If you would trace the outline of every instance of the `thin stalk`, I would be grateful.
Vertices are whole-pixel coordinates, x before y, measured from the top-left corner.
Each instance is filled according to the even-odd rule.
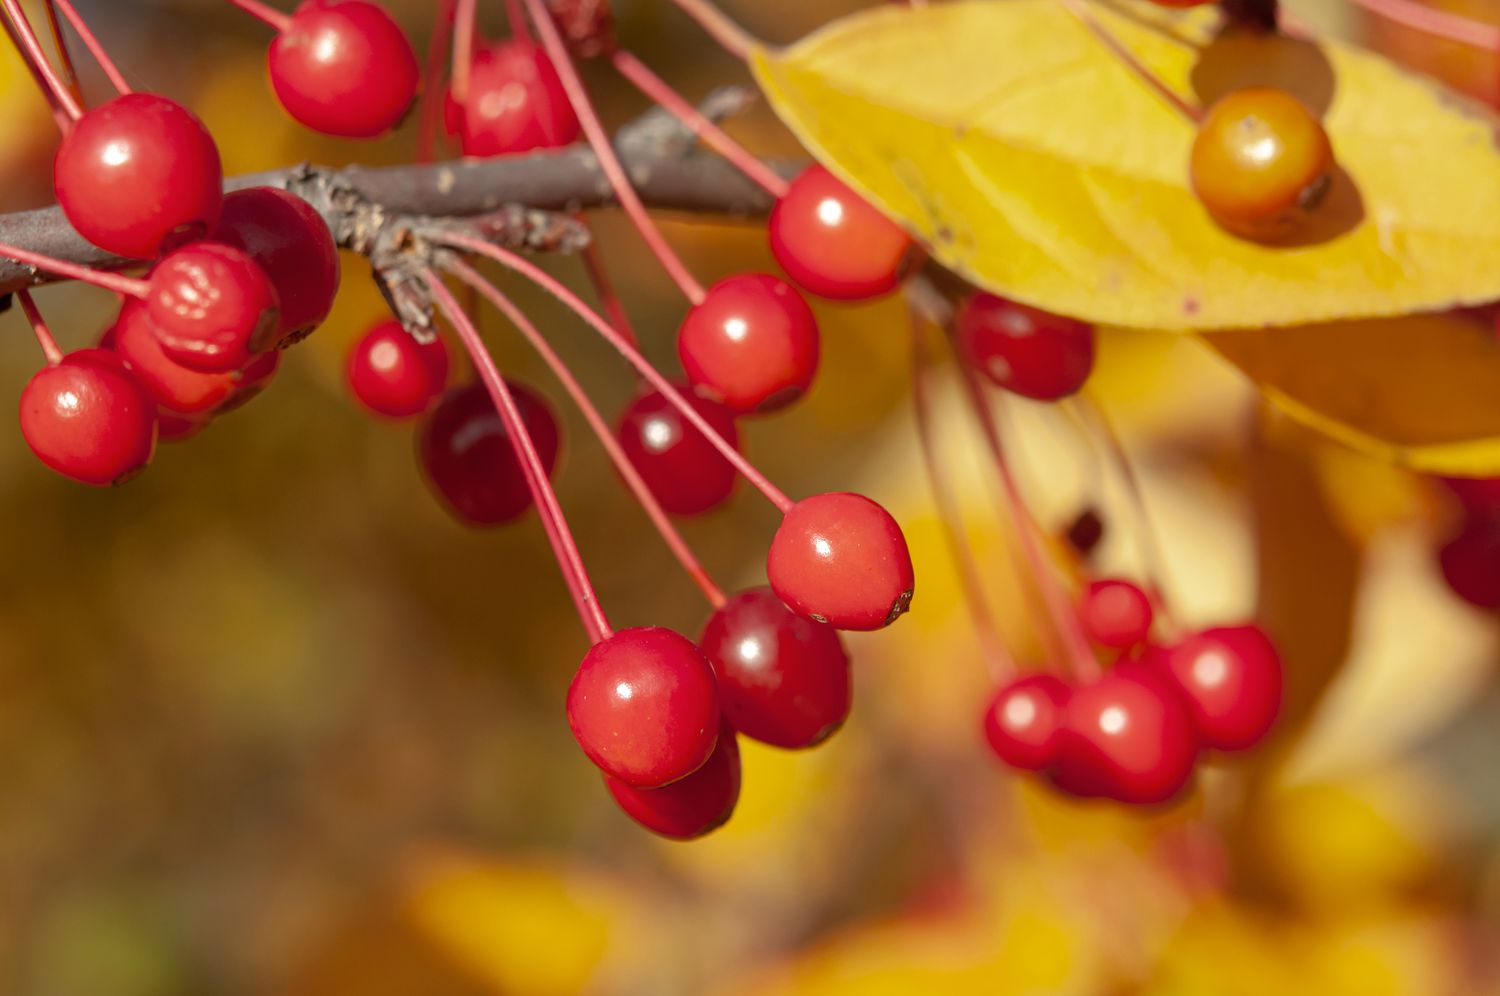
[[[270,26],[279,33],[285,31],[291,26],[292,20],[291,16],[257,0],[227,0],[230,4]]]
[[[39,311],[29,291],[21,290],[16,293],[27,319],[49,366],[55,366],[60,363],[64,355]]]
[[[117,65],[73,5],[71,0],[49,0],[49,15],[54,6],[62,13],[117,92],[122,95],[133,93],[132,89],[124,78]],[[59,50],[66,53],[66,47],[59,41]]]
[[[49,110],[60,132],[65,135],[72,129],[73,120],[57,102],[42,70],[27,59],[22,59],[47,103]],[[15,51],[24,53],[22,40],[13,22],[7,17],[0,17],[0,21]]]
[[[137,298],[146,298],[151,284],[147,281],[128,277],[112,272],[96,270],[83,265],[58,259],[5,243],[0,243],[0,253],[24,264],[58,275]]]
[[[673,0],[676,6],[686,14],[717,44],[731,55],[742,62],[747,61],[752,49],[763,47],[761,42],[717,8],[710,0]]]
[[[1173,90],[1120,43],[1091,13],[1083,0],[1055,0],[1102,43],[1135,75],[1167,103],[1196,125],[1202,122],[1203,110],[1189,102]]]
[[[1410,0],[1349,0],[1355,5],[1388,20],[1430,35],[1492,52],[1500,52],[1500,26],[1494,26],[1460,15],[1415,3]]]
[[[62,75],[74,97],[82,103],[83,97],[79,77],[66,38],[61,29],[61,23],[56,6],[51,0],[45,4],[45,10],[50,38],[57,53]]]
[[[506,12],[512,38],[517,41],[529,43],[533,40],[521,0],[506,0]]]
[[[591,238],[581,253],[586,273],[603,309],[614,326],[634,345],[639,345],[639,340],[627,312],[615,291],[604,264],[596,242]],[[578,220],[586,224],[580,215]]]
[[[455,0],[439,0],[434,20],[433,31],[426,54],[423,77],[424,83],[418,115],[418,130],[416,142],[416,160],[420,163],[432,162],[436,155],[438,130],[443,114],[444,82],[444,63],[448,47],[448,40],[454,22]]]
[[[81,103],[74,96],[47,58],[38,38],[18,0],[0,0],[11,27],[10,34],[23,58],[27,62],[48,100],[66,115],[69,129],[83,114]]]
[[[450,90],[454,101],[460,106],[466,106],[472,69],[477,15],[477,0],[457,0],[452,38],[451,81]]]

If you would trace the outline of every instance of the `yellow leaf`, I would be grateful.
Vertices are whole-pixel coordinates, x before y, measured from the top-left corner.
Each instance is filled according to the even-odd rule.
[[[819,159],[922,239],[938,260],[981,286],[1050,310],[1121,326],[1169,330],[1271,326],[1432,310],[1500,296],[1500,171],[1492,120],[1438,87],[1367,53],[1333,42],[1317,46],[1283,39],[1265,53],[1251,39],[1210,39],[1213,8],[1177,14],[1134,0],[1091,5],[1099,21],[1165,83],[1191,101],[1206,102],[1230,87],[1265,81],[1281,84],[1321,111],[1346,175],[1334,187],[1344,193],[1319,209],[1338,233],[1295,247],[1270,248],[1229,236],[1213,223],[1186,184],[1193,125],[1152,91],[1054,0],[966,0],[920,7],[886,5],[836,22],[783,51],[757,50],[751,64],[775,111]]]
[[[1431,315],[1406,318],[1337,323],[1284,330],[1205,334],[1205,340],[1258,384],[1270,400],[1290,417],[1359,450],[1421,470],[1455,476],[1492,476],[1500,473],[1500,343],[1491,331],[1458,317]]]

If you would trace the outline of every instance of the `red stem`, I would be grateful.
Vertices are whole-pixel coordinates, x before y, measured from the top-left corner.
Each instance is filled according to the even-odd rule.
[[[1059,4],[1097,38],[1102,43],[1138,78],[1156,93],[1163,100],[1194,123],[1202,123],[1203,110],[1189,102],[1173,90],[1120,43],[1092,14],[1081,0],[1056,0]]]
[[[541,356],[576,405],[618,472],[684,570],[697,585],[714,610],[722,607],[726,600],[722,589],[714,582],[663,509],[619,444],[609,426],[564,362],[536,327],[514,303],[474,269],[461,261],[448,263],[448,269],[484,297],[510,320]]]
[[[558,280],[518,254],[470,236],[445,232],[434,234],[434,241],[488,257],[517,272],[546,290],[587,322],[634,367],[641,376],[673,405],[685,419],[698,429],[731,465],[784,514],[790,511],[794,503],[718,433],[686,399],[625,337]]]
[[[112,272],[96,270],[79,264],[58,259],[0,242],[0,253],[22,263],[48,272],[137,298],[145,298],[149,292],[150,286],[148,281],[128,277]]]
[[[604,310],[617,330],[634,345],[639,345],[639,340],[623,304],[615,292],[598,250],[596,242],[591,239],[581,253],[587,275]],[[579,215],[580,223],[587,225],[585,220]]]
[[[787,194],[789,184],[740,143],[681,96],[668,84],[630,52],[621,49],[614,52],[612,62],[617,71],[646,96],[661,106],[685,125],[702,141],[717,152],[778,201]]]
[[[60,10],[118,93],[122,95],[129,94],[133,92],[113,60],[72,4],[71,0],[49,0],[49,4]]]
[[[83,113],[82,107],[46,57],[38,38],[20,5],[19,0],[0,0],[0,4],[8,17],[11,37],[23,58],[27,62],[48,100],[67,117],[67,126],[63,129],[65,134]]]
[[[79,79],[66,38],[62,31],[56,5],[52,0],[48,0],[45,7],[49,32],[54,47],[58,54],[61,73],[71,92],[81,103],[83,98]]]
[[[689,16],[718,45],[741,62],[747,61],[750,51],[755,48],[762,47],[761,43],[717,8],[710,0],[673,0],[676,6]]]
[[[287,30],[291,25],[292,20],[291,16],[256,0],[227,0],[230,4],[270,26],[279,33]]]
[[[65,135],[71,130],[73,121],[56,101],[44,75],[39,68],[23,58],[27,68],[42,93],[57,126],[60,132]],[[21,39],[13,23],[6,17],[0,17],[0,20],[13,47],[19,52],[23,51]]]
[[[517,41],[529,43],[533,40],[521,0],[506,0],[506,11],[512,38]]]
[[[55,366],[60,363],[64,355],[39,311],[29,291],[23,289],[17,292],[20,303],[49,366]]]
[[[597,643],[612,637],[613,631],[604,613],[541,459],[508,386],[473,323],[437,275],[427,270],[424,275],[439,310],[447,317],[465,348],[500,415],[522,469],[545,531],[575,604],[580,620],[592,642]]]
[[[454,22],[450,89],[454,102],[463,107],[467,102],[473,59],[473,53],[477,14],[477,0],[457,0]]]
[[[435,17],[432,36],[427,50],[424,69],[424,85],[418,115],[418,130],[416,142],[416,158],[419,163],[431,162],[436,156],[438,128],[444,112],[444,61],[447,51],[449,34],[454,22],[455,0],[440,0]]]
[[[647,245],[691,304],[697,305],[704,299],[705,291],[665,240],[638,196],[615,152],[609,136],[597,114],[562,38],[541,0],[524,0],[542,44],[556,71],[588,141],[617,199]]]
[[[1500,52],[1500,26],[1489,25],[1464,16],[1429,7],[1407,0],[1351,0],[1355,5],[1386,19],[1427,34],[1493,52]]]

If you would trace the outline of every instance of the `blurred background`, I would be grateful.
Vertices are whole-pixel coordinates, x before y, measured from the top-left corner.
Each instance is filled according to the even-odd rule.
[[[1143,481],[1150,522],[1136,516],[1118,474],[1058,410],[1010,402],[1006,423],[1040,521],[1057,535],[1086,507],[1105,518],[1098,568],[1138,575],[1150,527],[1166,552],[1162,583],[1179,617],[1201,625],[1258,617],[1281,639],[1291,681],[1286,718],[1269,747],[1206,772],[1186,803],[1149,815],[1064,800],[1003,770],[983,745],[978,718],[990,691],[932,506],[909,409],[909,336],[902,304],[820,308],[826,359],[813,393],[787,414],[747,426],[751,457],[791,494],[858,488],[893,508],[912,542],[920,582],[911,615],[886,633],[851,639],[857,699],[849,725],[820,750],[794,755],[744,742],[745,790],[733,822],[702,842],[655,840],[618,813],[564,723],[563,693],[586,643],[534,518],[489,532],[460,526],[432,499],[415,464],[412,426],[371,420],[345,394],[344,352],[384,308],[360,260],[349,255],[336,315],[289,356],[267,394],[186,443],[162,446],[149,472],[119,490],[91,491],[44,470],[11,424],[0,444],[0,994],[24,996],[906,993],[1428,994],[1500,992],[1500,699],[1496,620],[1450,594],[1432,556],[1458,514],[1443,487],[1330,445],[1265,411],[1238,375],[1190,339],[1108,333],[1091,390],[1118,422]],[[185,100],[213,129],[231,174],[292,164],[407,161],[414,129],[366,145],[316,138],[284,118],[264,83],[265,28],[216,0],[77,0],[134,84]],[[698,632],[707,614],[540,365],[492,314],[483,324],[503,368],[554,397],[567,429],[557,486],[613,621]],[[941,460],[954,478],[1003,630],[1025,654],[1037,650],[1037,613],[1001,522],[993,477],[950,389],[936,398]],[[0,60],[0,211],[47,204],[54,130],[29,79],[9,51]],[[615,0],[622,39],[691,98],[747,76],[661,0]],[[1497,60],[1358,18],[1333,0],[1291,4],[1303,22],[1366,41],[1493,102],[1500,88]],[[595,219],[608,263],[653,359],[670,368],[682,301],[614,215]],[[685,530],[727,586],[758,585],[775,513],[749,491]],[[667,232],[701,278],[772,265],[761,227],[673,218]],[[625,368],[558,308],[508,282],[609,412],[633,392]],[[65,347],[90,345],[111,317],[109,295],[69,285],[38,296]],[[860,4],[735,2],[723,5],[767,39],[790,40]],[[40,361],[20,314],[0,315],[0,381],[12,404]],[[763,107],[731,127],[760,152],[798,153]],[[600,71],[593,90],[615,123],[645,104]],[[389,0],[421,48],[430,32],[431,2]],[[1500,22],[1490,0],[1442,0],[1442,6]],[[480,15],[492,36],[503,32],[502,4],[484,1]],[[557,259],[552,272],[583,288],[578,262]]]

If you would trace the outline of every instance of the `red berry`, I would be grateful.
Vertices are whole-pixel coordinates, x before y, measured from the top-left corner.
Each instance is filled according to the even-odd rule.
[[[1445,478],[1441,481],[1459,500],[1465,509],[1472,513],[1500,513],[1500,477],[1479,479],[1471,478]]]
[[[328,317],[339,286],[340,265],[336,243],[324,219],[308,202],[284,190],[268,187],[252,187],[226,194],[221,217],[211,239],[243,250],[263,268],[276,290],[281,312],[276,345],[283,346],[305,337]]]
[[[905,232],[824,168],[815,164],[799,175],[773,209],[769,223],[771,248],[778,262],[795,283],[812,293],[835,300],[860,300],[881,296],[897,287],[912,242]]]
[[[1144,642],[1149,634],[1153,619],[1153,607],[1149,597],[1141,587],[1120,578],[1092,581],[1084,591],[1079,608],[1080,622],[1091,640],[1102,646],[1117,649],[1126,649]]]
[[[786,406],[803,394],[812,382],[819,360],[819,335],[814,315],[801,295],[788,283],[767,274],[749,273],[724,278],[709,289],[704,300],[689,311],[678,333],[678,353],[687,376],[700,393],[722,403],[736,413],[767,412]]]
[[[671,630],[659,627],[638,627],[620,631],[594,645],[585,656],[568,690],[567,719],[577,741],[591,760],[605,772],[630,786],[649,788],[670,784],[701,768],[714,750],[720,726],[720,709],[713,667],[692,642]]]
[[[739,797],[741,782],[740,754],[734,731],[727,726],[722,726],[713,752],[702,767],[678,781],[656,788],[638,788],[605,774],[604,779],[607,788],[621,809],[637,823],[652,832],[671,839],[688,840],[703,836],[726,823],[732,814]]]
[[[908,608],[914,588],[913,568],[902,529],[882,506],[859,494],[830,492],[801,500],[786,514],[773,539],[768,555],[767,572],[772,589],[794,612],[845,630],[875,630],[890,624]]]
[[[200,238],[210,231],[219,216],[222,194],[222,169],[216,144],[200,120],[174,101],[147,92],[122,95],[84,114],[62,141],[54,161],[54,186],[58,203],[75,229],[92,243],[119,256],[155,258],[167,242]]]
[[[850,712],[851,696],[849,661],[836,629],[792,613],[769,588],[759,587],[734,595],[710,617],[698,645],[712,663],[717,677],[722,710],[731,725],[746,736],[781,748],[807,748],[822,742],[842,725]]]
[[[552,62],[541,48],[528,42],[515,40],[479,48],[474,55],[465,104],[459,107],[450,94],[445,111],[450,132],[458,135],[465,156],[487,157],[562,147],[577,141],[581,127]]]
[[[1018,770],[1042,771],[1057,761],[1061,729],[1071,691],[1068,685],[1058,677],[1045,673],[1027,675],[1002,687],[992,700],[984,715],[984,734],[994,753],[1007,765]]]
[[[486,526],[512,521],[531,507],[532,499],[521,466],[515,455],[506,427],[483,384],[476,383],[450,390],[424,420],[418,436],[418,457],[435,491],[456,518],[473,525]],[[546,401],[526,386],[507,380],[522,418],[549,476],[556,463],[560,440],[558,425]]]
[[[145,302],[135,299],[127,299],[116,321],[105,334],[105,339],[125,363],[138,383],[149,392],[160,407],[179,415],[209,413],[227,400],[239,386],[236,372],[206,373],[180,365],[163,351]],[[167,435],[165,427],[160,435],[165,439]]]
[[[1054,400],[1075,393],[1086,381],[1092,369],[1094,357],[1094,333],[1092,325],[977,291],[963,304],[955,320],[958,346],[967,361],[999,386],[1026,397],[1041,400]]]
[[[356,342],[348,357],[347,374],[349,384],[356,398],[374,414],[400,418],[421,414],[445,388],[449,364],[446,346],[437,338],[426,344],[420,343],[394,319],[378,323]]]
[[[617,435],[622,448],[664,510],[676,515],[693,515],[707,511],[724,502],[734,490],[738,477],[736,470],[709,441],[662,393],[648,389],[628,405],[618,421]],[[689,404],[733,447],[739,448],[739,434],[731,413],[720,404],[697,396],[685,387],[680,388]]]
[[[1187,709],[1169,683],[1145,668],[1121,666],[1094,682],[1075,688],[1067,706],[1057,769],[1059,784],[1077,786],[1085,794],[1103,794],[1128,804],[1151,805],[1168,801],[1180,793],[1192,778],[1198,746]]]
[[[203,431],[212,419],[211,415],[184,415],[165,408],[158,408],[158,440],[163,443],[174,443],[186,441]]]
[[[400,26],[381,6],[362,0],[306,0],[293,13],[290,26],[271,43],[268,60],[271,85],[287,113],[305,126],[327,134],[351,138],[373,138],[400,124],[416,94],[419,82],[419,66],[410,42]]]
[[[1224,751],[1244,750],[1257,744],[1271,730],[1280,708],[1283,689],[1283,668],[1277,649],[1264,631],[1255,625],[1211,628],[1195,634],[1166,649],[1153,649],[1144,659],[1145,665],[1165,666],[1187,707],[1202,745]]]
[[[264,271],[246,252],[220,243],[197,242],[167,254],[152,271],[146,302],[160,343],[167,356],[186,367],[207,372],[223,372],[241,369],[250,361],[253,351],[261,351],[274,341],[279,318],[279,306],[274,287]]]
[[[248,364],[239,371],[239,380],[235,392],[216,410],[216,414],[222,414],[243,406],[266,389],[274,378],[280,366],[282,353],[277,350],[255,354]]]
[[[1455,594],[1471,604],[1484,609],[1500,609],[1500,513],[1475,515],[1469,518],[1460,529],[1439,551],[1439,565],[1448,584]]]
[[[157,434],[156,405],[146,390],[130,375],[121,359],[108,350],[86,349],[67,354],[57,365],[45,367],[30,379],[20,397],[20,423],[23,436],[35,454],[52,469],[81,483],[104,486],[121,483],[142,470],[152,457]]]

